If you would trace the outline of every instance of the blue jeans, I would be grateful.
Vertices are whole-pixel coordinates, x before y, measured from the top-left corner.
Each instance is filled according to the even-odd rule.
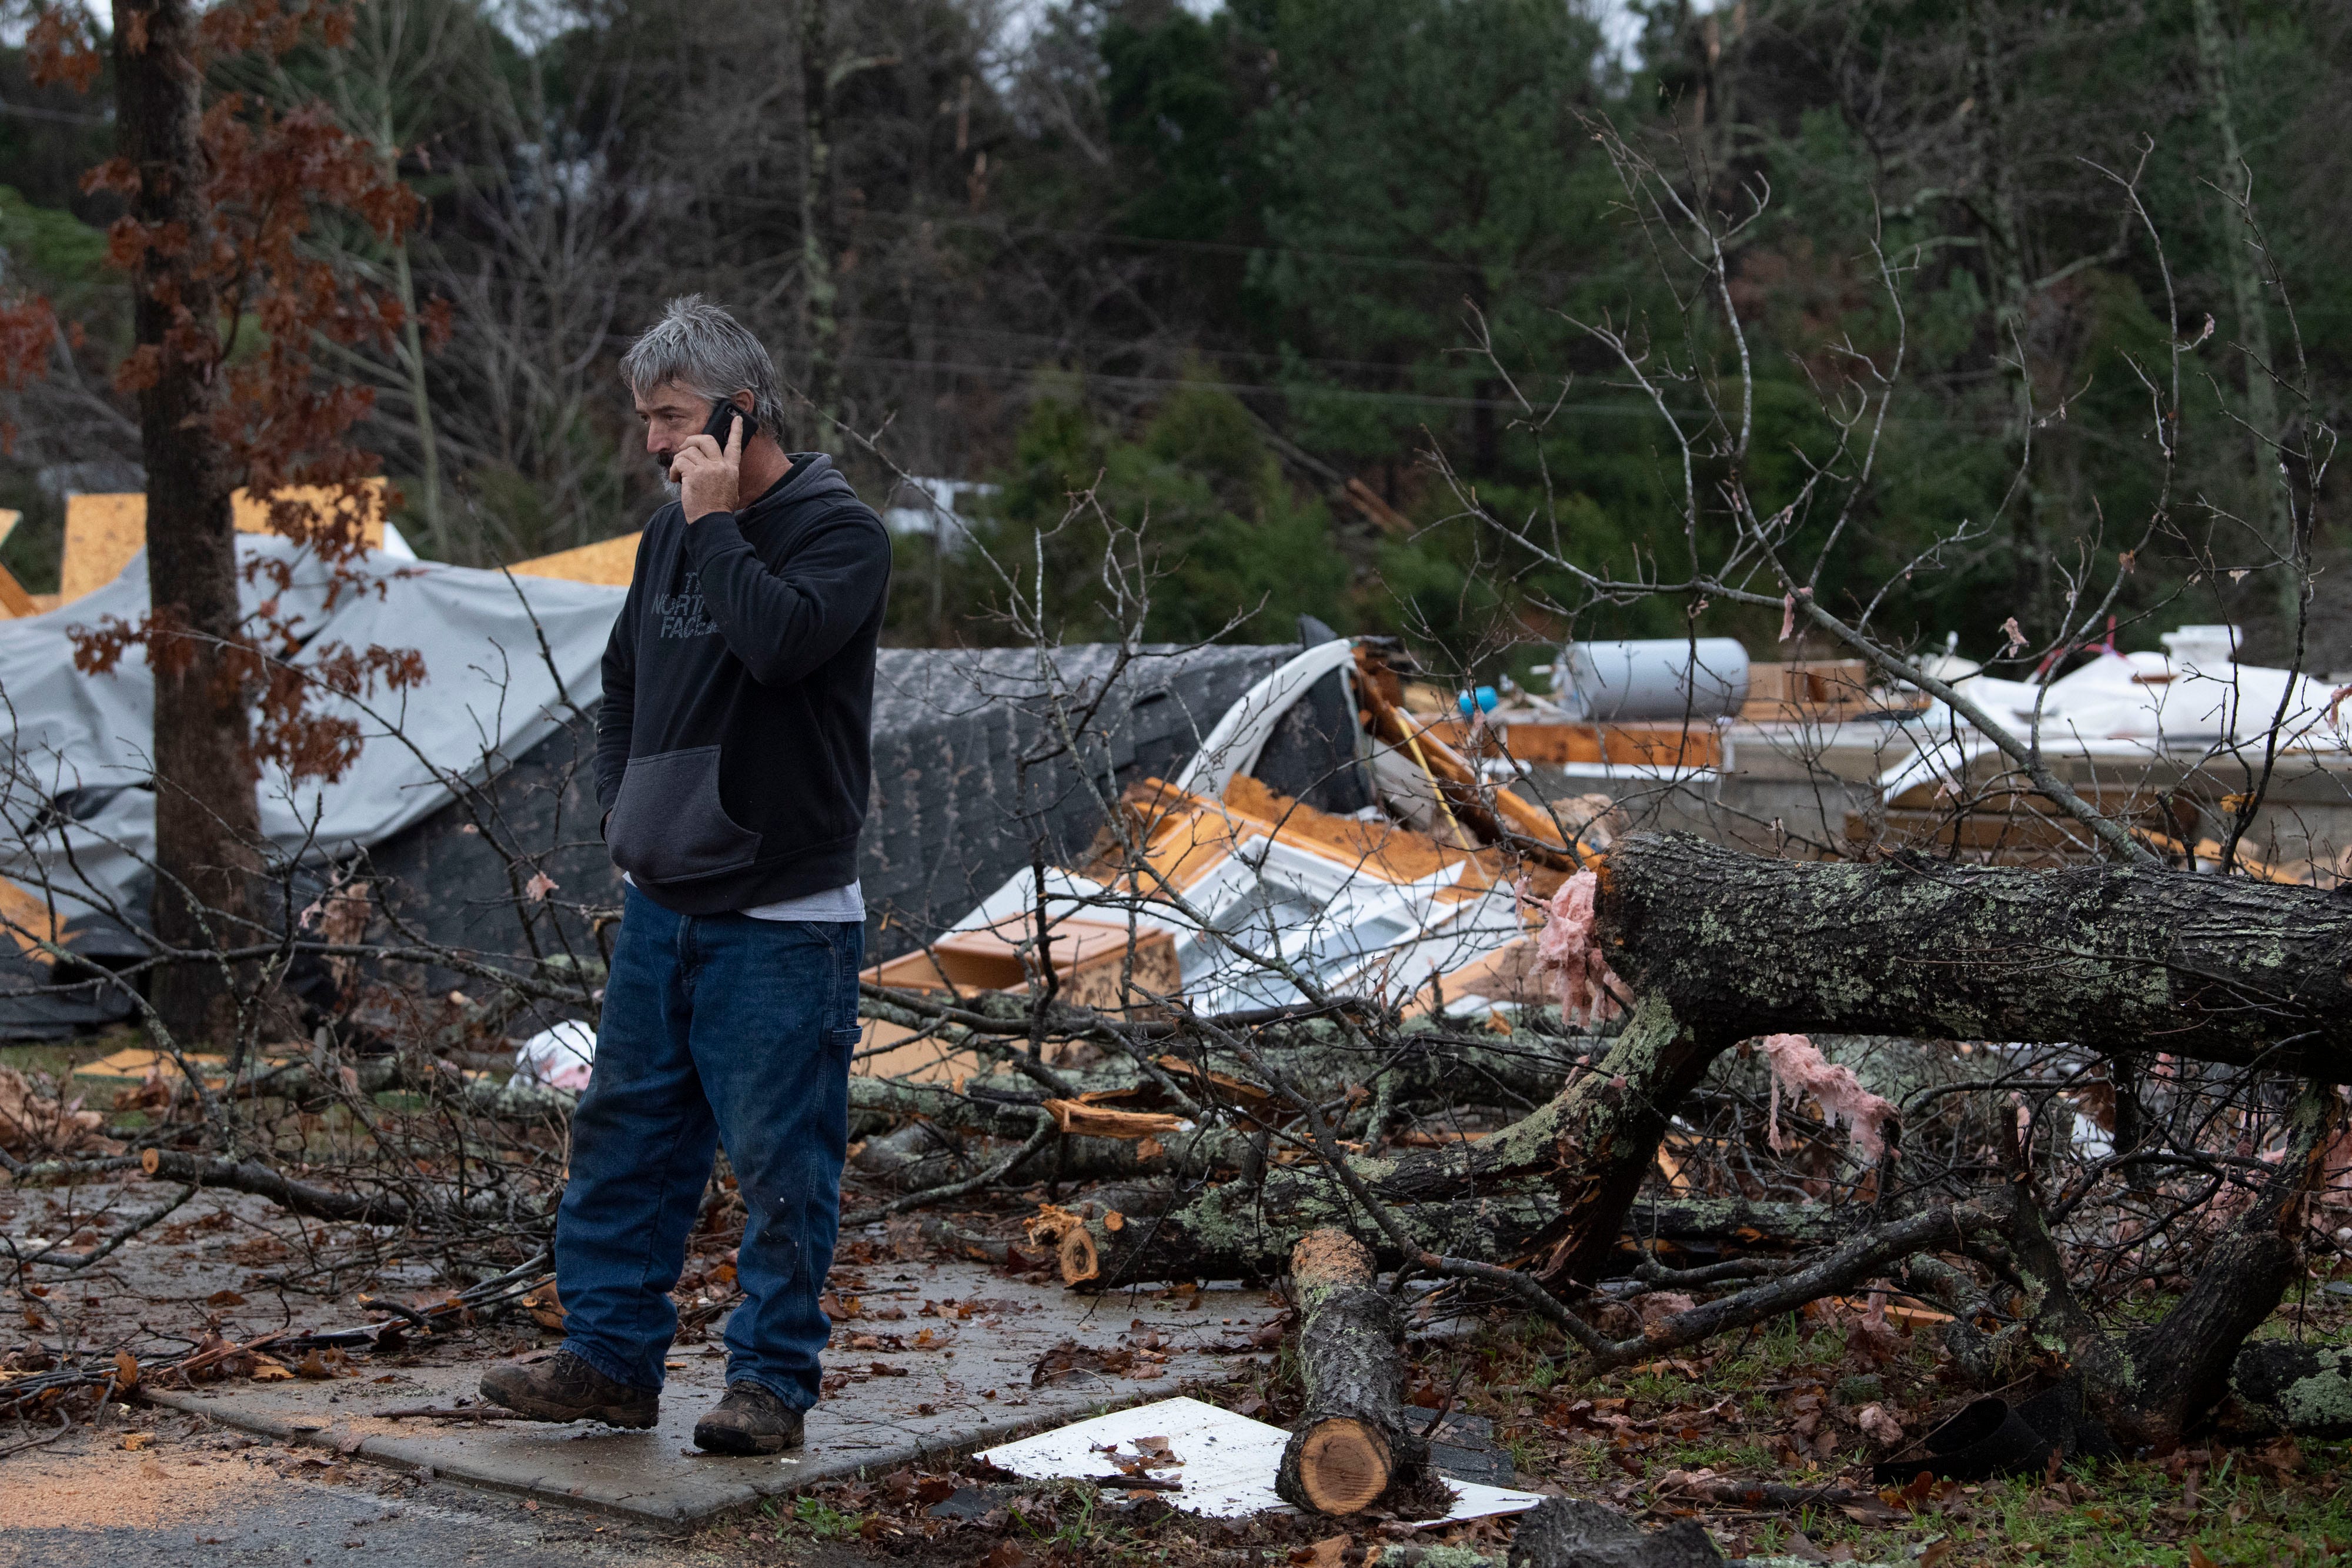
[[[736,1268],[745,1299],[727,1322],[728,1382],[757,1381],[799,1410],[818,1401],[820,1356],[831,1326],[818,1304],[837,1238],[850,1059],[860,1033],[856,1010],[864,929],[858,923],[765,922],[737,915],[679,916],[630,887],[607,986],[592,1076],[573,1117],[570,1174],[559,1211],[555,1259],[569,1350],[606,1375],[635,1387],[659,1390],[677,1318],[669,1298],[722,1140],[748,1214]]]

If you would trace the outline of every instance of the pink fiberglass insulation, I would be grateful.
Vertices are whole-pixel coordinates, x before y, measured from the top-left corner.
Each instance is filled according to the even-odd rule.
[[[1809,1095],[1820,1102],[1825,1119],[1833,1126],[1842,1121],[1849,1126],[1855,1148],[1874,1162],[1883,1156],[1885,1147],[1885,1125],[1897,1113],[1893,1103],[1863,1089],[1851,1068],[1829,1062],[1803,1034],[1775,1034],[1759,1040],[1772,1082],[1769,1142],[1776,1153],[1784,1149],[1779,1116],[1780,1101],[1783,1092],[1799,1105]]]
[[[1618,998],[1619,984],[1593,939],[1597,876],[1589,870],[1572,874],[1547,906],[1547,922],[1538,940],[1538,969],[1550,979],[1568,1023],[1584,1026],[1617,1016],[1622,1009]]]
[[[2352,1123],[2337,1126],[2320,1155],[2321,1176],[2320,1188],[2315,1197],[2315,1207],[2341,1215],[2352,1211]]]

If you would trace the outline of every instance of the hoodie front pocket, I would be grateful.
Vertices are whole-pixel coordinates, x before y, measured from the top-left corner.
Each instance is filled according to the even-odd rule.
[[[747,867],[757,859],[761,836],[739,825],[725,811],[719,790],[720,747],[709,746],[664,753],[629,760],[607,830],[607,842],[614,863],[635,876],[654,883],[675,883],[720,874]]]

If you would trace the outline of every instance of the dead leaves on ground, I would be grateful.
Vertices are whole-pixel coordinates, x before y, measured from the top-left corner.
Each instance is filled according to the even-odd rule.
[[[66,1098],[64,1090],[45,1074],[28,1075],[13,1068],[0,1067],[0,1147],[20,1159],[86,1155],[120,1155],[124,1145],[101,1134],[106,1119],[97,1111],[85,1109],[80,1096]]]
[[[1171,1342],[1156,1332],[1144,1330],[1139,1319],[1132,1326],[1126,1344],[1110,1347],[1089,1346],[1066,1338],[1047,1350],[1033,1365],[1030,1380],[1032,1388],[1047,1386],[1082,1374],[1126,1377],[1142,1382],[1161,1377],[1173,1347]]]

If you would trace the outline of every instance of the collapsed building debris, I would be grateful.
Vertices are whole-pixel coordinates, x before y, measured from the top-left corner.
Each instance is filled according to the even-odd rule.
[[[877,995],[951,998],[969,1013],[1000,992],[1007,1020],[1071,1008],[1054,1032],[1133,1057],[1160,1019],[1187,1038],[1147,1103],[1128,1088],[1082,1090],[1181,1118],[1132,1131],[1163,1151],[1187,1136],[1217,1155],[1192,1178],[1181,1160],[1102,1171],[1121,1184],[1046,1205],[1029,1224],[1070,1285],[1097,1290],[1143,1279],[1273,1276],[1316,1229],[1338,1226],[1364,1239],[1382,1266],[1525,1269],[1570,1298],[1619,1269],[1635,1194],[1706,1139],[1674,1130],[1676,1113],[1738,1041],[1777,1030],[1760,1123],[1776,1154],[1781,1086],[1822,1098],[1819,1126],[1851,1117],[1863,1188],[1892,1178],[1897,1106],[1820,1054],[1802,1030],[2053,1043],[2083,1062],[2161,1037],[2178,1058],[2270,1066],[2341,1081],[2334,987],[2347,938],[2329,893],[2204,875],[2086,866],[2049,876],[2020,868],[1759,860],[1689,837],[1571,831],[1513,746],[1528,727],[1414,715],[1373,649],[1310,650],[1253,692],[1177,779],[1132,789],[1087,859],[1015,875],[929,946],[868,972]],[[1958,1363],[1990,1377],[2001,1363],[1974,1325],[1981,1288],[1919,1255],[1938,1246],[2061,1268],[2034,1209],[1957,1190],[1853,1230],[1801,1260],[1726,1260],[1685,1272],[1732,1291],[1626,1333],[1545,1302],[1597,1367],[1622,1365],[1894,1275],[1939,1301]],[[2284,1281],[2281,1227],[2329,1120],[2300,1112],[2268,1186],[2243,1199],[2189,1298],[2128,1351],[2109,1343],[2056,1292],[2048,1329],[2095,1369],[2087,1397],[2105,1428],[2127,1440],[2171,1440],[2220,1398],[2244,1330],[2275,1306]],[[1411,1038],[1350,1019],[1418,1018],[1423,1029],[1515,1036],[1514,1018],[1564,1037],[1538,932],[1580,920],[1593,1016],[1628,1007],[1622,1030],[1576,1052],[1549,1100],[1434,1149],[1398,1148],[1387,1063],[1368,1048],[1361,1079],[1307,1075],[1292,1056],[1305,1038]],[[1374,803],[1342,817],[1273,788],[1252,745],[1286,688],[1338,674],[1359,715],[1360,776]],[[1198,1094],[1170,1070],[1182,1061],[1218,1087]],[[1689,731],[1678,730],[1664,767],[1681,766]]]

